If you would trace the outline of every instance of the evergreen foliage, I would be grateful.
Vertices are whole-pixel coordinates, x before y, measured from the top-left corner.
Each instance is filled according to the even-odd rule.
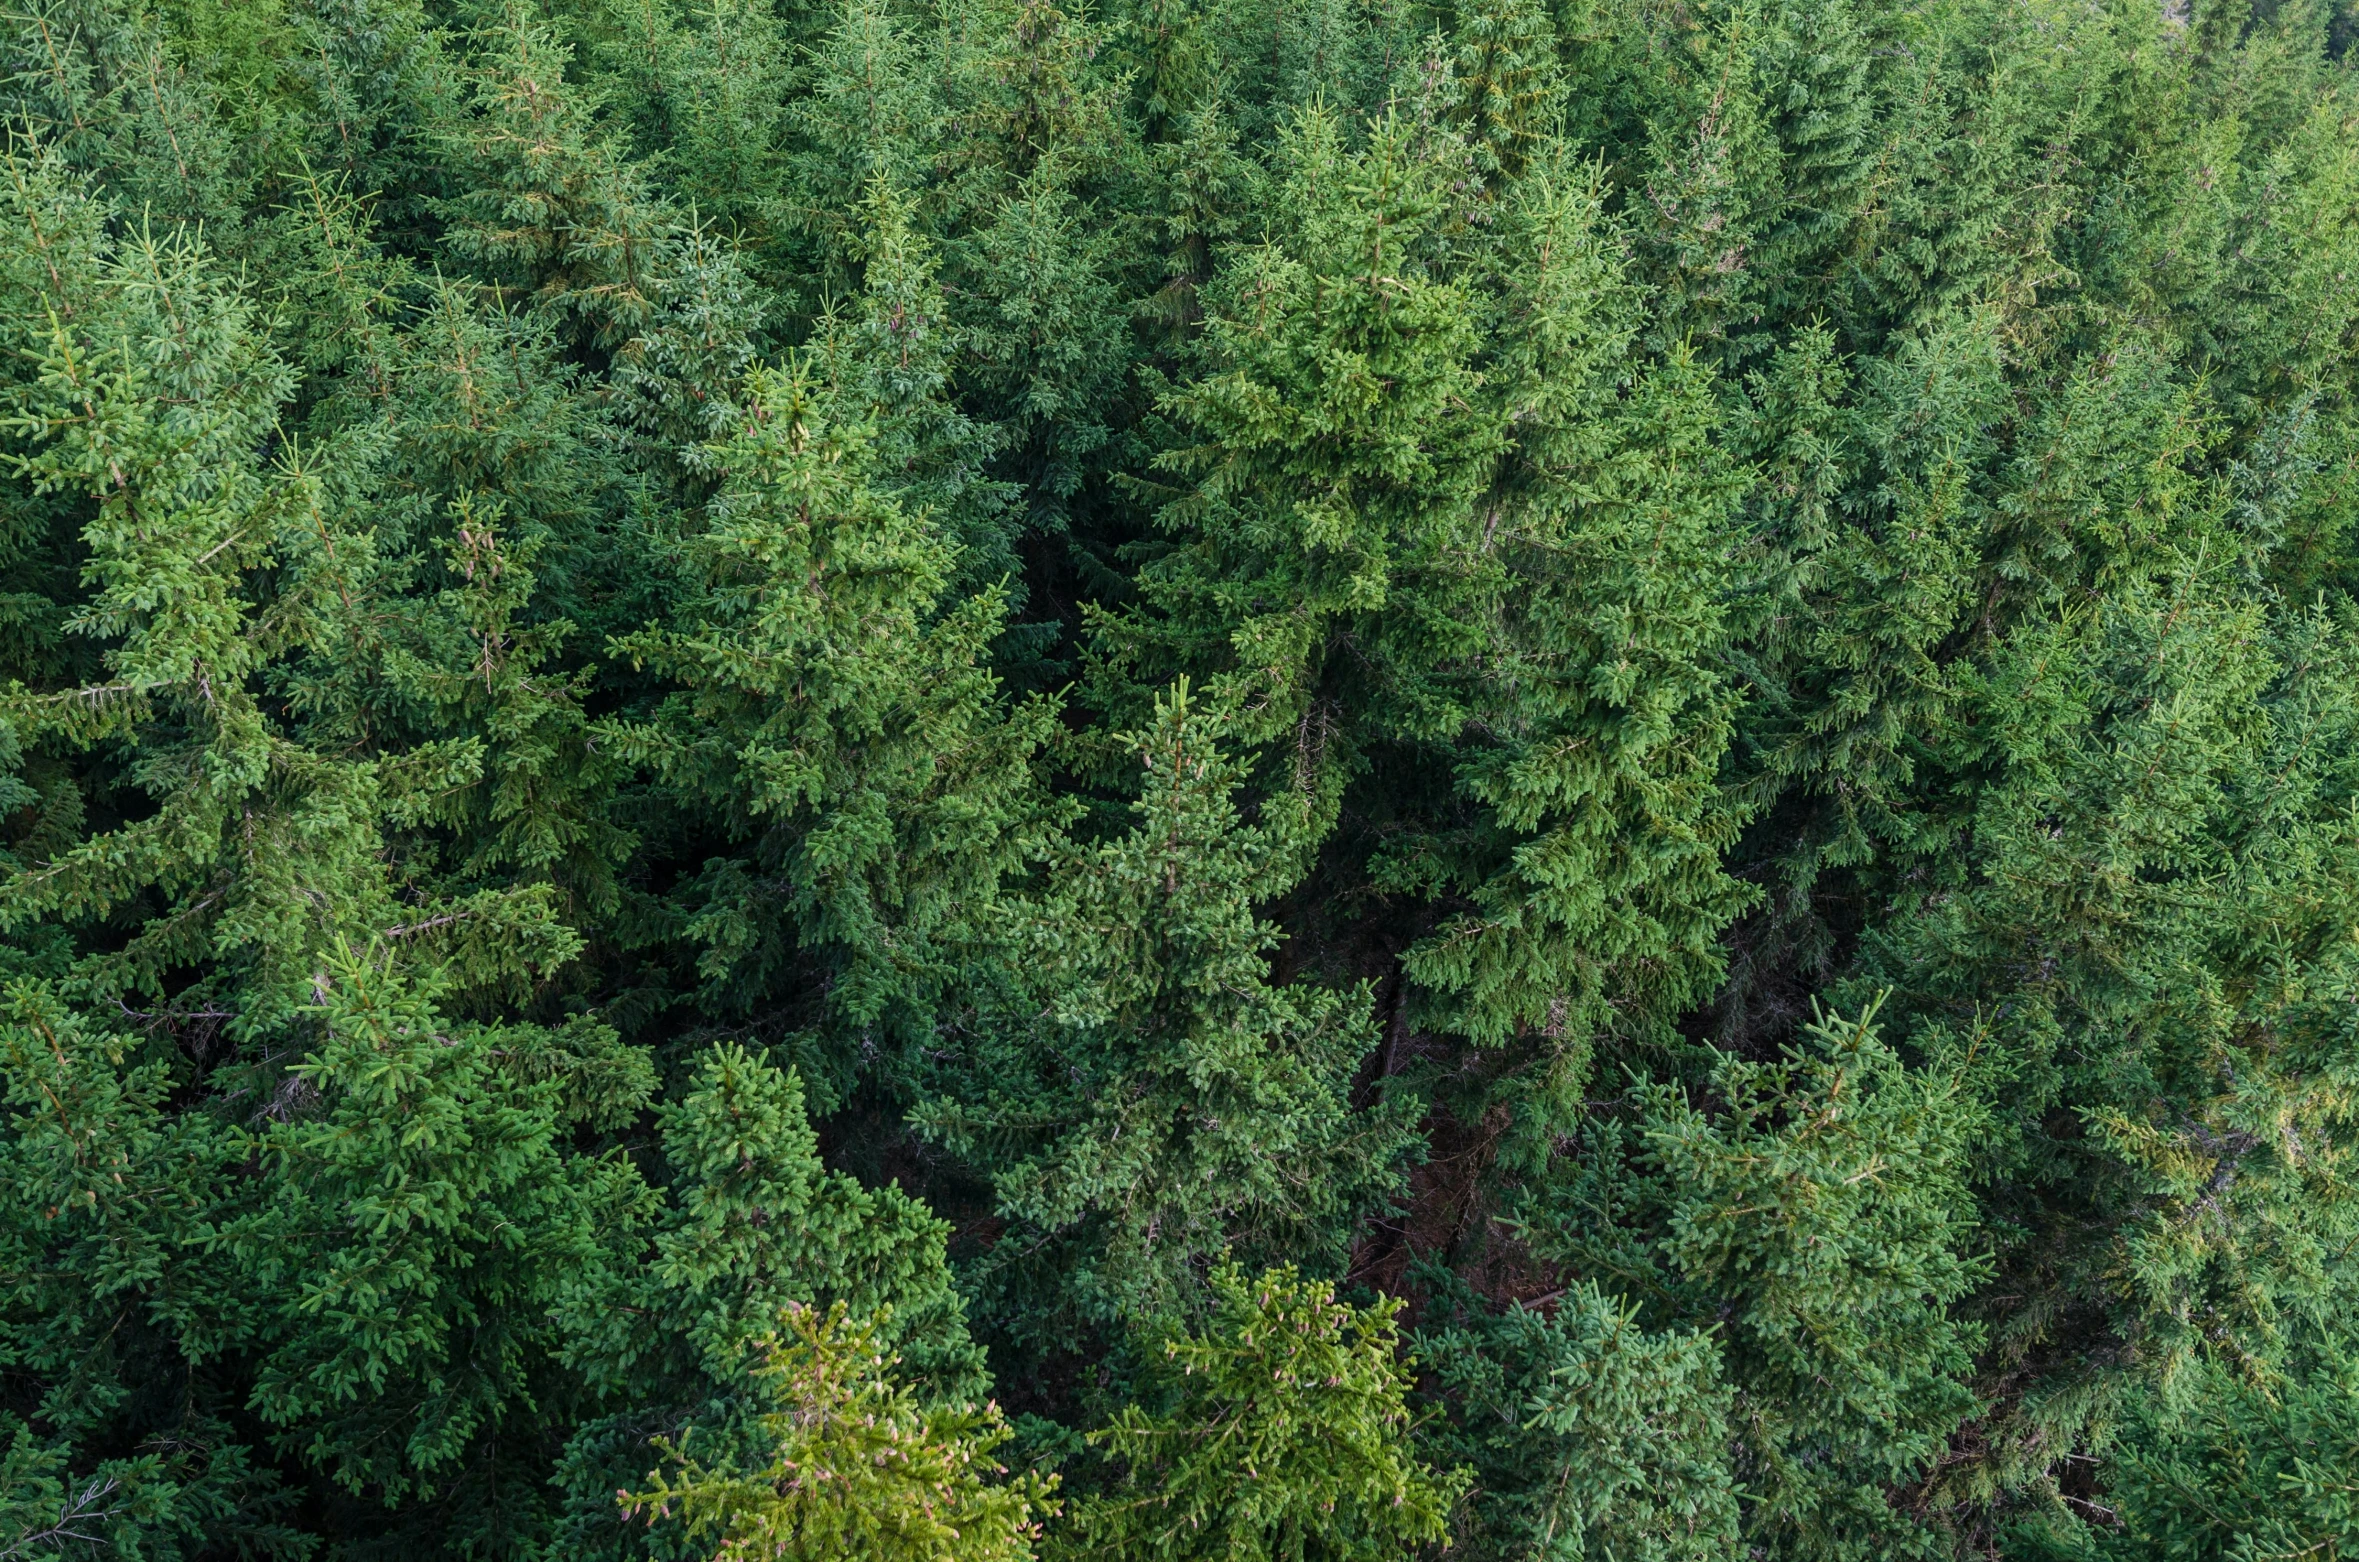
[[[1155,729],[1132,740],[1145,774],[1134,828],[1090,850],[1068,846],[1047,863],[1042,898],[1012,901],[1011,953],[1021,974],[1007,1020],[941,1066],[956,1092],[921,1108],[917,1121],[959,1154],[992,1165],[998,1209],[1009,1227],[979,1273],[1039,1294],[1026,1305],[1038,1330],[1189,1314],[1201,1303],[1201,1275],[1224,1255],[1298,1253],[1340,1260],[1355,1222],[1384,1203],[1413,1130],[1397,1108],[1352,1109],[1350,1079],[1367,1047],[1367,993],[1268,984],[1264,958],[1278,935],[1251,907],[1283,891],[1297,870],[1284,814],[1246,826],[1233,805],[1239,767],[1221,752],[1220,729],[1182,683],[1157,707]]]
[[[2351,1553],[2359,1197],[2359,16],[2346,0],[532,0],[27,0],[0,37],[0,1558],[1409,1557],[1496,1559],[2325,1557]]]
[[[1394,1300],[1361,1310],[1336,1300],[1331,1284],[1303,1278],[1289,1266],[1252,1279],[1230,1265],[1208,1277],[1215,1299],[1207,1335],[1175,1333],[1150,1350],[1145,1402],[1128,1404],[1093,1440],[1124,1467],[1120,1479],[1079,1507],[1066,1547],[1082,1555],[1130,1558],[1377,1558],[1445,1537],[1445,1514],[1464,1477],[1441,1475],[1418,1461],[1408,1445],[1407,1373],[1397,1351]]]
[[[704,1467],[686,1447],[657,1446],[680,1461],[677,1481],[659,1471],[650,1490],[624,1497],[632,1517],[644,1506],[655,1520],[679,1514],[691,1537],[719,1531],[718,1558],[971,1558],[978,1562],[1020,1562],[1033,1556],[1040,1515],[1055,1515],[1054,1480],[1032,1475],[1005,1485],[989,1478],[1008,1473],[987,1457],[1009,1434],[995,1407],[926,1408],[891,1377],[891,1363],[839,1304],[823,1319],[799,1304],[787,1312],[790,1339],[767,1336],[758,1346],[765,1396],[780,1407],[759,1418],[769,1463],[747,1474]]]

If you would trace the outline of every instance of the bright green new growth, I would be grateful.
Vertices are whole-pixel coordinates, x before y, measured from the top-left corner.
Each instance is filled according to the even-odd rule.
[[[1253,1278],[1231,1265],[1209,1277],[1215,1301],[1204,1333],[1175,1333],[1148,1350],[1148,1393],[1091,1438],[1123,1471],[1107,1492],[1077,1504],[1067,1548],[1077,1557],[1269,1559],[1273,1562],[1388,1557],[1447,1536],[1446,1514],[1466,1480],[1462,1472],[1439,1473],[1416,1458],[1409,1441],[1408,1372],[1397,1354],[1396,1302],[1359,1310],[1337,1300],[1332,1286],[1284,1268]]]
[[[767,1335],[753,1345],[761,1394],[779,1407],[756,1418],[764,1448],[750,1471],[715,1470],[700,1463],[688,1439],[656,1446],[678,1469],[655,1471],[649,1488],[623,1497],[632,1517],[647,1509],[651,1519],[678,1516],[693,1537],[716,1536],[715,1557],[731,1562],[872,1559],[876,1562],[1030,1562],[1043,1519],[1055,1516],[1054,1479],[1030,1475],[1003,1484],[990,1478],[1008,1473],[989,1457],[1010,1435],[995,1406],[928,1407],[893,1378],[894,1359],[877,1350],[871,1330],[851,1322],[840,1302],[825,1316],[798,1305],[786,1311],[786,1336]]]

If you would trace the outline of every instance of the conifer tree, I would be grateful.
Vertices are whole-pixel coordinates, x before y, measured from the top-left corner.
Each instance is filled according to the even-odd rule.
[[[251,1405],[285,1445],[347,1487],[389,1503],[453,1477],[463,1486],[530,1484],[530,1476],[500,1469],[503,1448],[536,1441],[523,1421],[546,1391],[548,1359],[560,1344],[550,1313],[599,1257],[598,1232],[628,1204],[635,1178],[620,1164],[564,1156],[554,1136],[560,1079],[502,1069],[504,1036],[444,1024],[434,1010],[432,987],[404,980],[385,946],[332,952],[314,980],[324,1037],[321,1049],[288,1074],[282,1115],[252,1145],[265,1175],[248,1208],[214,1218],[209,1236],[237,1258],[243,1281],[266,1299],[248,1337],[260,1355]],[[470,1516],[496,1545],[509,1525],[530,1526],[531,1497],[477,1490],[443,1502],[488,1510]],[[642,1067],[625,1109],[653,1083]],[[321,1098],[318,1111],[296,1110],[308,1092]]]
[[[99,1556],[191,1556],[210,1540],[242,1543],[257,1555],[299,1556],[306,1540],[284,1522],[287,1492],[213,1405],[187,1393],[193,1370],[242,1334],[236,1268],[202,1246],[204,1226],[234,1169],[235,1144],[213,1121],[167,1115],[170,1068],[162,1059],[139,1060],[131,1037],[92,1037],[51,988],[12,985],[0,1041],[10,1086],[0,1161],[7,1194],[5,1357],[12,1371],[40,1385],[38,1402],[10,1412],[0,1491],[0,1535],[26,1554],[65,1554],[77,1543]],[[178,1347],[183,1330],[196,1335],[196,1350]]]
[[[1987,1112],[1960,1057],[1914,1071],[1880,1038],[1872,1012],[1850,1021],[1822,1017],[1779,1062],[1718,1061],[1708,1087],[1724,1110],[1708,1116],[1673,1084],[1636,1091],[1629,1120],[1600,1119],[1579,1170],[1532,1212],[1537,1246],[1631,1300],[1641,1320],[1680,1328],[1716,1324],[1749,1546],[1775,1556],[1868,1558],[1934,1553],[1936,1538],[1891,1504],[1888,1491],[1923,1473],[1978,1402],[1967,1382],[1977,1332],[1950,1312],[1979,1277],[1972,1239],[1967,1155]]]
[[[1355,1111],[1349,1086],[1366,1041],[1368,995],[1272,981],[1266,961],[1275,931],[1252,910],[1299,874],[1299,820],[1273,803],[1255,826],[1237,816],[1238,765],[1221,748],[1222,721],[1182,684],[1158,706],[1154,728],[1130,740],[1144,773],[1130,831],[1095,847],[1067,841],[1052,847],[1042,895],[1009,907],[1008,952],[1015,987],[919,1118],[945,1145],[992,1169],[998,1209],[1011,1228],[981,1266],[1004,1287],[1038,1294],[1035,1342],[1069,1326],[1195,1311],[1203,1269],[1229,1255],[1335,1255],[1357,1219],[1384,1198],[1409,1135],[1402,1111],[1390,1103]]]
[[[877,433],[876,479],[904,508],[927,517],[949,547],[954,584],[968,592],[1010,587],[1018,569],[1019,518],[1010,513],[1017,486],[988,475],[988,466],[1009,437],[1004,426],[970,415],[953,396],[954,372],[969,348],[969,335],[952,318],[934,248],[916,229],[912,204],[905,192],[880,180],[864,196],[863,287],[855,307],[843,307],[822,320],[815,344],[826,376],[850,406],[861,408]]]
[[[885,6],[854,0],[829,16],[829,27],[812,45],[802,90],[787,106],[792,135],[784,194],[792,204],[785,217],[810,254],[795,270],[802,309],[815,314],[824,300],[847,291],[863,260],[860,204],[875,188],[912,192],[926,182],[939,160],[948,115],[941,78],[925,69],[929,59],[914,37],[912,22]],[[797,286],[785,276],[773,285]]]
[[[1634,1557],[1669,1559],[1727,1558],[1739,1555],[1738,1500],[1730,1459],[1730,1399],[1709,1334],[1685,1330],[1651,1334],[1636,1322],[1636,1310],[1583,1281],[1555,1299],[1553,1313],[1521,1306],[1491,1315],[1471,1289],[1443,1271],[1430,1278],[1436,1289],[1460,1302],[1447,1326],[1418,1332],[1453,1416],[1435,1440],[1440,1450],[1469,1464],[1476,1484],[1454,1538],[1473,1555],[1547,1558]]]
[[[692,1535],[719,1532],[718,1558],[775,1559],[954,1557],[963,1562],[1029,1562],[1044,1519],[1057,1513],[1053,1482],[1032,1474],[1001,1484],[989,1479],[1007,1472],[988,1458],[1010,1435],[995,1406],[926,1407],[892,1378],[892,1363],[839,1304],[824,1317],[805,1305],[787,1314],[788,1334],[762,1340],[767,1396],[781,1407],[760,1419],[768,1463],[743,1474],[704,1467],[685,1441],[666,1449],[681,1460],[676,1477],[658,1471],[652,1488],[625,1497],[634,1516],[643,1507],[658,1519],[679,1515]]]
[[[2020,1543],[2028,1553],[2146,1558],[2206,1554],[2241,1558],[2280,1555],[2338,1556],[2359,1543],[2359,1515],[2347,1476],[2359,1448],[2347,1335],[2330,1336],[2296,1376],[2258,1385],[2228,1367],[2206,1364],[2173,1396],[2177,1404],[2132,1409],[2103,1502],[2114,1522],[2087,1532],[2031,1532]]]
[[[647,316],[652,251],[670,216],[647,190],[639,172],[600,134],[579,88],[565,80],[571,52],[552,29],[519,9],[509,12],[483,42],[475,69],[473,113],[456,129],[475,174],[471,188],[446,205],[450,247],[513,298],[575,321],[593,341],[608,347],[626,338]]]
[[[1459,22],[1460,42],[1455,74],[1463,95],[1460,112],[1479,167],[1488,179],[1512,182],[1525,172],[1533,156],[1558,131],[1563,81],[1553,26],[1543,7],[1521,0],[1502,0],[1471,9]]]
[[[1577,1090],[1586,1037],[1617,1025],[1631,1033],[1695,998],[1719,972],[1715,937],[1743,900],[1716,862],[1741,817],[1718,783],[1732,702],[1715,668],[1725,636],[1720,556],[1729,490],[1706,475],[1713,418],[1693,364],[1675,359],[1622,382],[1614,361],[1629,347],[1629,296],[1592,187],[1553,167],[1517,187],[1498,214],[1496,358],[1484,369],[1513,440],[1475,507],[1492,570],[1489,637],[1458,681],[1468,730],[1454,736],[1457,790],[1480,810],[1393,852],[1376,877],[1472,905],[1407,954],[1405,970],[1431,992],[1434,1021],[1484,1044],[1538,1031],[1571,1049],[1560,1083]]]
[[[1336,1300],[1332,1286],[1283,1267],[1253,1279],[1231,1265],[1210,1276],[1217,1302],[1206,1335],[1172,1333],[1152,1352],[1156,1399],[1129,1406],[1093,1438],[1124,1470],[1116,1485],[1078,1505],[1065,1545],[1076,1555],[1128,1558],[1377,1558],[1445,1538],[1448,1507],[1464,1482],[1461,1472],[1438,1472],[1420,1462],[1407,1444],[1406,1373],[1394,1357],[1397,1302],[1362,1310]]]
[[[616,649],[666,676],[674,687],[645,719],[613,724],[605,740],[660,775],[684,805],[713,810],[721,847],[674,896],[676,934],[699,948],[699,971],[725,1006],[753,1004],[800,959],[824,962],[830,1017],[853,1028],[922,1023],[958,939],[973,936],[1000,874],[1020,860],[1026,833],[1041,816],[1030,763],[1047,711],[999,705],[982,654],[1001,617],[994,595],[944,602],[951,552],[925,516],[904,511],[874,477],[874,436],[865,411],[799,367],[749,380],[745,423],[711,457],[724,478],[705,528],[683,540],[672,620],[619,639]],[[850,1059],[839,1051],[818,1055],[824,1089],[841,1091]]]
[[[2328,1555],[2347,1547],[2351,1301],[2359,390],[2359,111],[2343,0],[1453,0],[856,0],[815,8],[704,0],[39,0],[0,22],[0,1515],[0,1555],[678,1559],[767,1554],[1659,1557]]]
[[[612,1386],[628,1383],[640,1360],[683,1345],[710,1376],[724,1382],[740,1368],[750,1340],[771,1331],[789,1305],[843,1302],[913,1357],[913,1363],[942,1392],[971,1387],[976,1367],[940,1256],[941,1226],[894,1189],[872,1192],[820,1163],[798,1080],[734,1047],[722,1045],[700,1066],[692,1093],[664,1113],[664,1161],[674,1178],[666,1211],[658,1218],[644,1277],[619,1277],[615,1296],[587,1296],[573,1304],[585,1338],[573,1348]],[[621,1297],[651,1294],[665,1300],[635,1317],[612,1304]],[[652,1327],[674,1342],[657,1348],[642,1337]]]
[[[1311,113],[1288,140],[1288,175],[1276,195],[1291,232],[1230,262],[1202,339],[1203,373],[1166,397],[1166,411],[1190,437],[1159,460],[1189,487],[1162,515],[1175,544],[1142,573],[1138,589],[1154,615],[1133,615],[1109,649],[1117,665],[1199,670],[1208,692],[1252,718],[1236,734],[1246,742],[1292,744],[1326,811],[1363,738],[1346,716],[1384,705],[1399,726],[1431,718],[1439,697],[1419,676],[1470,631],[1450,618],[1458,576],[1446,552],[1503,440],[1479,401],[1474,304],[1466,280],[1437,270],[1452,218],[1444,193],[1456,150],[1397,118],[1376,127],[1366,153],[1353,152],[1332,115]],[[1369,649],[1353,659],[1333,654],[1351,629]],[[1432,583],[1401,611],[1395,586]]]
[[[576,1555],[683,1556],[706,1527],[706,1498],[689,1495],[675,1522],[633,1525],[614,1507],[614,1493],[646,1479],[660,1443],[688,1461],[687,1484],[717,1483],[739,1493],[773,1479],[757,1473],[789,1455],[777,1447],[809,1418],[902,1412],[853,1407],[910,1405],[913,1392],[948,1418],[941,1433],[957,1447],[988,1424],[958,1419],[980,1386],[981,1360],[969,1342],[943,1257],[943,1226],[896,1189],[871,1191],[821,1165],[798,1078],[726,1044],[703,1059],[689,1094],[663,1112],[662,1158],[672,1180],[658,1209],[647,1196],[617,1211],[597,1270],[587,1271],[559,1303],[569,1362],[609,1410],[574,1432],[559,1468],[566,1509],[559,1531]],[[868,1356],[896,1344],[916,1378],[889,1388]],[[808,1354],[813,1383],[776,1359],[782,1331]],[[801,1406],[804,1391],[852,1395],[851,1405]],[[856,1526],[868,1504],[854,1502],[842,1521]],[[813,1308],[836,1309],[824,1328]]]
[[[1470,154],[1454,135],[1394,119],[1374,127],[1366,153],[1347,153],[1334,124],[1313,117],[1301,127],[1288,201],[1301,215],[1294,237],[1234,264],[1203,342],[1209,372],[1169,405],[1203,439],[1164,458],[1194,486],[1163,513],[1176,545],[1141,573],[1144,604],[1107,636],[1109,670],[1178,660],[1254,718],[1239,732],[1318,795],[1317,835],[1345,811],[1370,819],[1381,849],[1351,869],[1380,891],[1418,895],[1440,923],[1407,954],[1419,1019],[1485,1046],[1524,1043],[1534,1133],[1582,1089],[1590,1044],[1602,1028],[1639,1036],[1703,992],[1719,968],[1715,936],[1742,901],[1715,861],[1739,818],[1718,783],[1729,699],[1711,667],[1724,635],[1717,558],[1730,491],[1702,457],[1715,423],[1702,376],[1686,361],[1629,368],[1636,300],[1596,186],[1557,160],[1499,191],[1481,232],[1460,232],[1447,190]],[[1423,769],[1455,780],[1415,800],[1352,776]]]

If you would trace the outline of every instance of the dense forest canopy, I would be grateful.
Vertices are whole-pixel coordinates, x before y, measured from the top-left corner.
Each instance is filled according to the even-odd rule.
[[[23,0],[0,38],[0,1559],[1388,1559],[1646,1562],[2359,1557],[2359,94],[2348,0]]]

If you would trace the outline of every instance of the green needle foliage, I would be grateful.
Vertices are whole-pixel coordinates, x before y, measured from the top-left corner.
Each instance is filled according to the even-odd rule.
[[[701,1562],[714,1556],[1618,1559],[2321,1558],[2351,1553],[2359,1144],[2359,10],[2333,0],[32,0],[0,18],[0,1558]]]
[[[744,1473],[716,1471],[684,1445],[655,1445],[678,1464],[674,1475],[657,1470],[649,1490],[624,1497],[630,1517],[647,1510],[651,1523],[678,1515],[692,1538],[718,1533],[717,1558],[738,1559],[904,1559],[1030,1562],[1043,1519],[1057,1514],[1053,1478],[1032,1474],[1004,1484],[991,1478],[1009,1473],[988,1456],[1010,1436],[996,1406],[925,1407],[892,1374],[893,1359],[876,1350],[870,1329],[850,1321],[841,1302],[826,1316],[796,1304],[786,1312],[787,1337],[766,1336],[756,1344],[756,1380],[778,1408],[757,1419],[768,1462]]]
[[[1027,1304],[1042,1329],[1190,1313],[1200,1302],[1204,1269],[1228,1253],[1340,1256],[1358,1219],[1384,1203],[1412,1131],[1396,1105],[1354,1110],[1350,1078],[1368,1047],[1367,994],[1269,982],[1265,956],[1278,935],[1251,907],[1283,890],[1298,871],[1285,813],[1246,826],[1234,806],[1241,768],[1221,751],[1222,726],[1181,683],[1157,707],[1155,728],[1129,740],[1144,773],[1132,830],[1092,849],[1068,847],[1045,863],[1046,893],[1012,903],[1011,954],[1022,976],[1005,1021],[944,1067],[958,1092],[922,1107],[917,1121],[956,1152],[994,1164],[998,1209],[1011,1227],[977,1269],[1038,1296]]]
[[[1638,1323],[1635,1309],[1586,1282],[1550,1300],[1552,1311],[1519,1306],[1492,1314],[1463,1282],[1438,1269],[1422,1277],[1459,1304],[1451,1324],[1430,1328],[1422,1338],[1435,1374],[1464,1409],[1453,1425],[1435,1433],[1437,1447],[1471,1466],[1476,1490],[1461,1516],[1459,1538],[1480,1550],[1566,1562],[1590,1558],[1638,1558],[1653,1562],[1699,1562],[1739,1555],[1739,1505],[1731,1462],[1730,1397],[1710,1335],[1694,1330],[1650,1332]]]
[[[1208,1277],[1215,1300],[1205,1334],[1175,1333],[1148,1350],[1143,1400],[1127,1406],[1091,1440],[1124,1469],[1109,1490],[1079,1505],[1065,1547],[1076,1555],[1127,1558],[1340,1559],[1389,1557],[1447,1536],[1446,1514],[1465,1476],[1438,1472],[1418,1461],[1409,1445],[1408,1373],[1397,1349],[1396,1301],[1358,1310],[1336,1299],[1332,1284],[1304,1278],[1289,1266],[1252,1279],[1232,1264]]]
[[[1704,1086],[1721,1110],[1707,1116],[1678,1085],[1643,1085],[1631,1092],[1626,1116],[1599,1119],[1581,1171],[1561,1186],[1562,1205],[1533,1211],[1532,1240],[1586,1270],[1611,1276],[1650,1322],[1714,1329],[1732,1396],[1728,1411],[1753,1548],[1786,1557],[1891,1557],[1929,1548],[1931,1541],[1888,1503],[1887,1492],[1939,1457],[1945,1441],[1979,1406],[1966,1380],[1976,1331],[1950,1312],[1978,1279],[1965,1159],[1985,1114],[1958,1065],[1913,1071],[1884,1043],[1869,1014],[1848,1022],[1821,1018],[1776,1062],[1722,1059]]]

